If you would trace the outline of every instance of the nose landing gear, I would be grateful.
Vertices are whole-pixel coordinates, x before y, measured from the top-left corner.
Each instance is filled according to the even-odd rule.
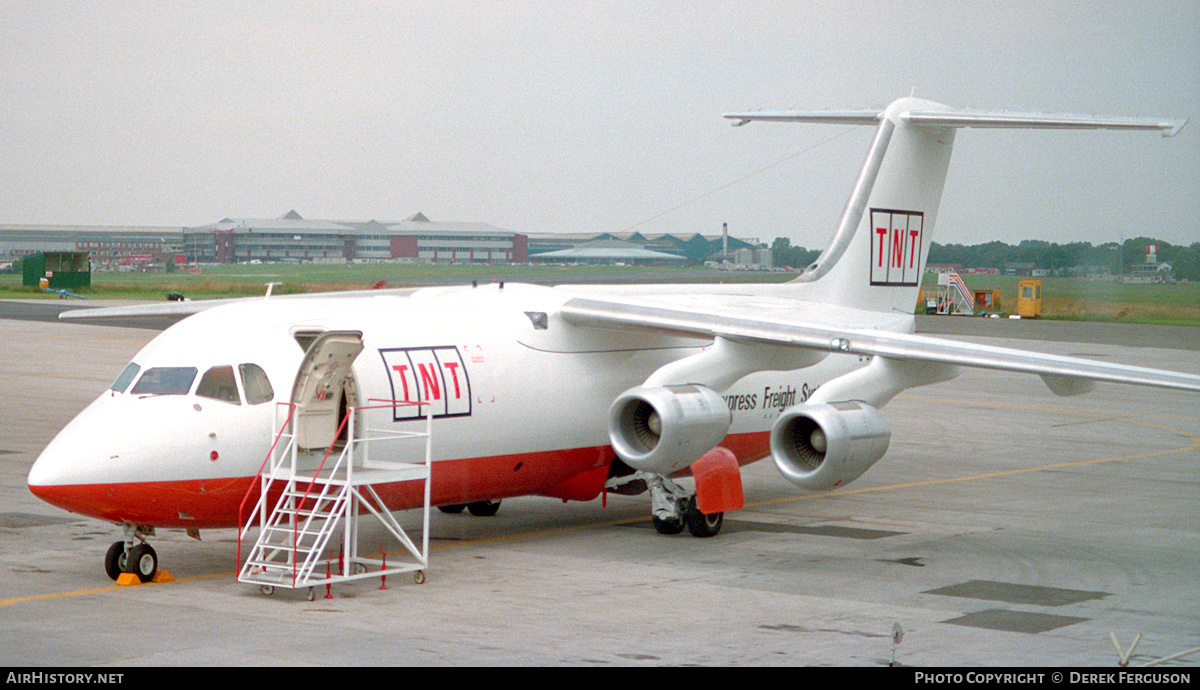
[[[165,571],[159,571],[157,553],[144,539],[154,535],[154,527],[127,524],[123,526],[125,539],[114,542],[107,550],[104,561],[105,572],[113,580],[121,584],[135,584],[136,582],[169,581],[170,575]],[[123,578],[124,574],[133,577]]]

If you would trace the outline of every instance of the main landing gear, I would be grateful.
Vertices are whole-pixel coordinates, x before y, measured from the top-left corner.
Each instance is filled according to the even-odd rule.
[[[106,553],[104,564],[106,573],[114,582],[124,573],[133,573],[142,583],[153,580],[158,571],[158,558],[156,552],[144,539],[148,536],[154,536],[154,527],[140,526],[127,524],[123,526],[125,538],[112,544]]]
[[[652,523],[658,534],[673,535],[681,533],[686,528],[694,537],[705,538],[717,535],[720,531],[723,524],[723,513],[704,514],[699,511],[694,492],[690,491],[664,476],[640,471],[634,474],[629,483],[644,482],[645,487],[650,491],[652,508]]]
[[[445,513],[452,514],[460,513],[465,509],[472,515],[480,517],[488,517],[496,515],[500,507],[501,503],[500,499],[475,502],[467,504],[450,504],[438,506],[439,510]]]

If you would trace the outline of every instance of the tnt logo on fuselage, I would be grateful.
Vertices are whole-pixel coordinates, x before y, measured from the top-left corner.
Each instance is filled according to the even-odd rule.
[[[468,416],[472,413],[469,377],[461,354],[455,346],[433,347],[380,349],[380,354],[390,379],[393,400],[399,401],[429,403],[434,418]],[[427,413],[426,404],[396,406],[393,413],[394,422],[425,417]]]
[[[886,286],[917,286],[920,279],[919,271],[922,259],[924,213],[920,212],[880,209],[870,209],[871,231],[870,284]]]

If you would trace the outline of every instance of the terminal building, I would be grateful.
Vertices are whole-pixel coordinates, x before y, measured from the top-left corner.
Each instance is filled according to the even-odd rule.
[[[296,262],[401,261],[440,263],[522,264],[531,262],[697,264],[709,262],[770,268],[770,251],[758,247],[757,240],[743,240],[723,234],[561,233],[522,234],[479,222],[434,222],[420,212],[401,221],[308,220],[294,210],[276,218],[226,218],[203,226],[187,227],[0,225],[0,263],[40,252],[88,252],[95,269],[108,270],[167,264],[226,264],[252,262]]]
[[[8,261],[42,251],[78,251],[91,253],[93,263],[103,268],[129,265],[175,263],[302,262],[388,261],[397,260],[456,263],[524,263],[528,261],[528,236],[482,223],[466,222],[433,222],[420,213],[401,221],[338,221],[305,219],[293,210],[278,218],[229,218],[199,227],[38,226],[30,225],[0,225],[0,259]]]
[[[505,230],[484,223],[462,222],[433,222],[420,213],[401,221],[338,221],[305,219],[293,210],[281,217],[272,219],[228,218],[208,225],[184,229],[184,252],[189,261],[204,263],[235,263],[253,261],[293,261],[298,262],[407,260],[439,263],[524,263],[528,261],[527,235]]]

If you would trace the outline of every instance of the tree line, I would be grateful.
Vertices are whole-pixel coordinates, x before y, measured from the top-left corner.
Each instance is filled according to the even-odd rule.
[[[975,245],[943,244],[932,242],[927,263],[940,264],[958,264],[965,268],[994,268],[1002,271],[1009,264],[1027,263],[1056,275],[1072,275],[1088,273],[1128,274],[1133,265],[1146,263],[1147,246],[1156,246],[1158,263],[1171,263],[1175,278],[1200,282],[1200,242],[1189,245],[1174,245],[1159,239],[1139,237],[1118,242],[1111,242],[1095,245],[1088,242],[1077,242],[1061,244],[1039,240],[1025,240],[1014,246],[998,241]],[[805,267],[816,259],[820,251],[791,245],[789,238],[776,238],[771,246],[776,266]]]

